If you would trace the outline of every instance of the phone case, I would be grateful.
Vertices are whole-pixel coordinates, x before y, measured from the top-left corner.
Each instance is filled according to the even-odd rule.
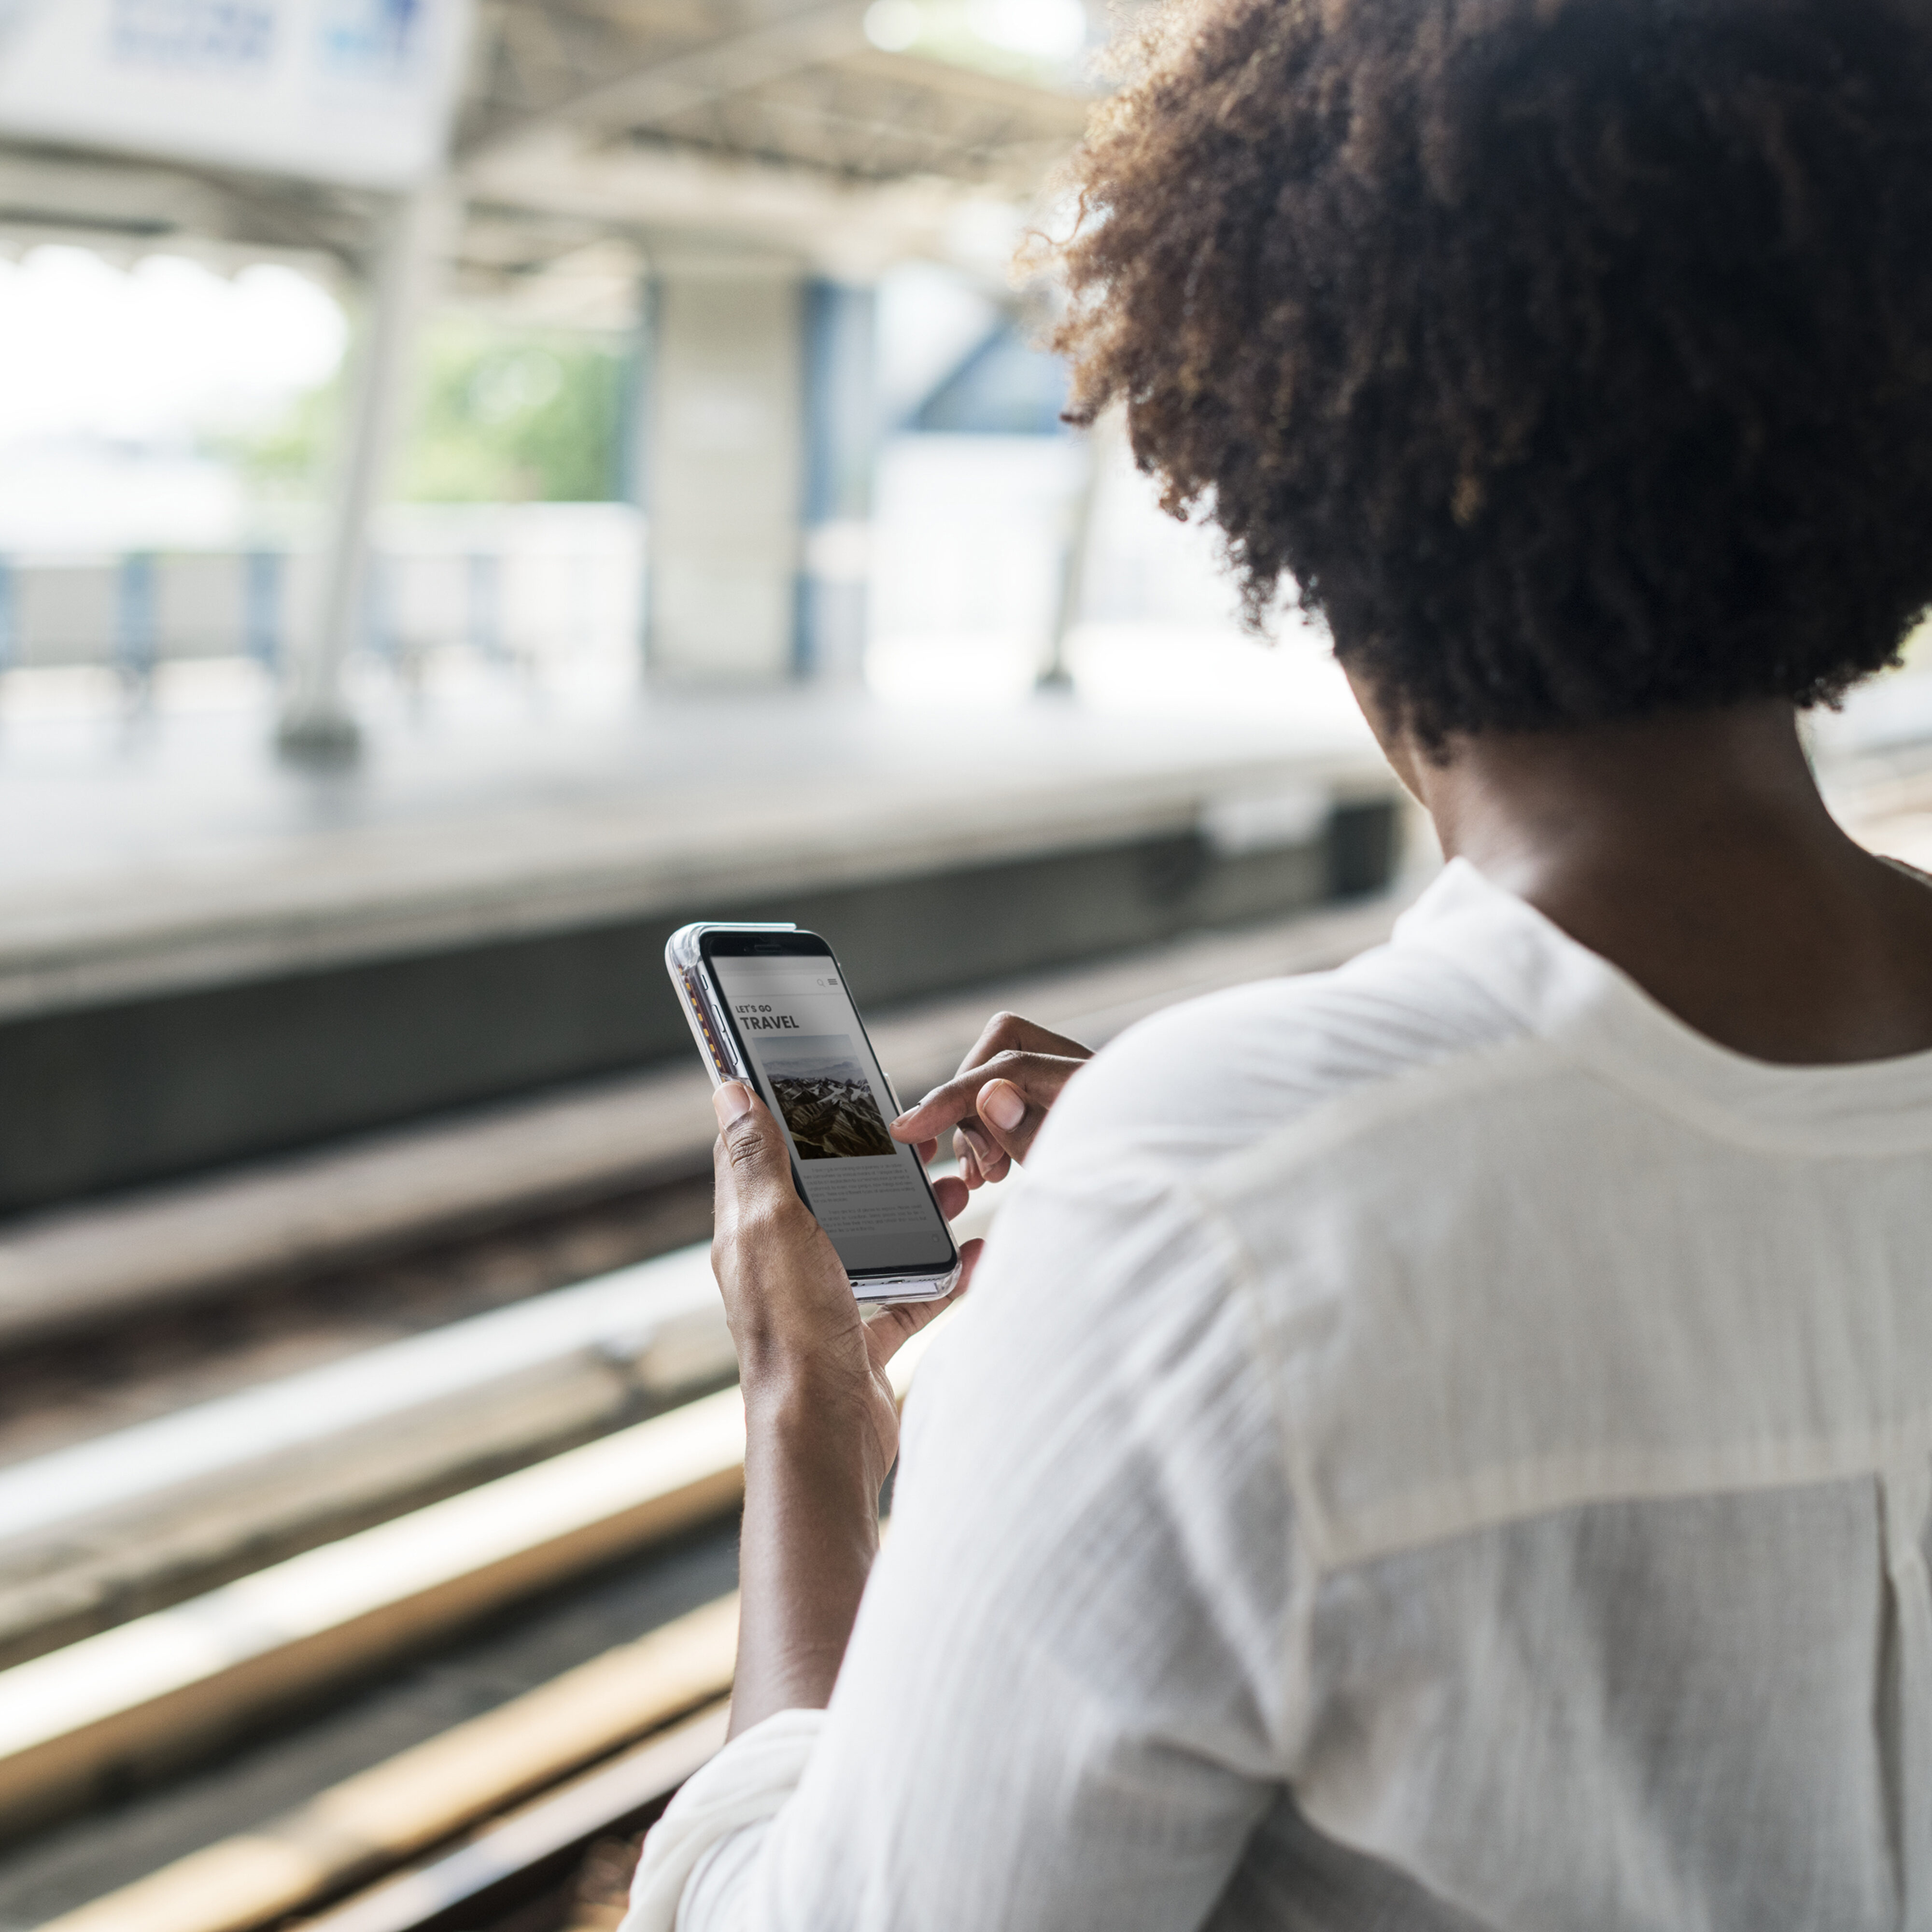
[[[712,985],[704,970],[700,941],[709,931],[796,932],[796,922],[700,922],[686,926],[672,934],[664,950],[667,969],[715,1090],[728,1079],[742,1082],[754,1094],[759,1090],[751,1070],[743,1061],[732,1031],[716,1007]],[[867,1278],[852,1283],[855,1294],[867,1303],[886,1304],[938,1299],[951,1292],[960,1278],[961,1266],[958,1264],[944,1274]]]
[[[673,934],[665,946],[666,966],[715,1090],[728,1079],[742,1082],[755,1094],[756,1083],[738,1052],[731,1030],[714,1007],[712,990],[703,968],[700,942],[703,934],[711,931],[794,932],[799,929],[794,922],[740,923],[705,922],[688,925]]]

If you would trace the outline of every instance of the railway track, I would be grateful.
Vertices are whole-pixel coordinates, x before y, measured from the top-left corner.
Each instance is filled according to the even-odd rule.
[[[0,1930],[238,1932],[274,1925],[566,1924],[590,1854],[628,1840],[716,1740],[729,1681],[742,1434],[730,1355],[702,1247],[710,1122],[701,1082],[682,1070],[118,1204],[98,1222],[54,1216],[0,1236],[0,1334],[10,1336],[0,1442]],[[1334,964],[1387,932],[1392,902],[1211,940],[886,1016],[877,1029],[883,1059],[903,1091],[944,1077],[995,1006],[1016,1004],[1100,1041],[1160,1005],[1263,974]],[[518,1133],[550,1148],[514,1186],[505,1178]]]

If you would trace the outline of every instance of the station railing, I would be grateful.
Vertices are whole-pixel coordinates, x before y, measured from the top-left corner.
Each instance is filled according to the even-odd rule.
[[[388,513],[376,531],[363,588],[362,644],[406,676],[436,652],[462,649],[483,660],[514,665],[632,644],[639,633],[644,566],[642,520],[622,505],[540,506],[404,509]],[[278,536],[220,548],[56,554],[0,551],[0,674],[84,666],[114,670],[138,691],[168,664],[219,659],[251,659],[272,672],[282,663],[319,601],[321,560],[313,542]]]

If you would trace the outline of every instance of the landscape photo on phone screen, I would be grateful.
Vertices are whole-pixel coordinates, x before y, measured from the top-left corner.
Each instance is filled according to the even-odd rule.
[[[850,1037],[842,1034],[801,1034],[760,1042],[764,1070],[801,1160],[890,1156],[897,1152]]]

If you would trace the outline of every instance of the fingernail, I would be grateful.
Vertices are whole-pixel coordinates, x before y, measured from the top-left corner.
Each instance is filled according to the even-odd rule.
[[[751,1096],[742,1083],[734,1081],[724,1083],[713,1094],[714,1109],[721,1127],[728,1127],[751,1109]]]
[[[980,1134],[973,1129],[962,1126],[959,1130],[977,1164],[982,1171],[989,1166],[994,1156],[992,1150]]]
[[[1016,1088],[1009,1082],[992,1082],[982,1090],[978,1100],[977,1111],[994,1126],[1009,1132],[1018,1127],[1025,1117],[1025,1102]]]

